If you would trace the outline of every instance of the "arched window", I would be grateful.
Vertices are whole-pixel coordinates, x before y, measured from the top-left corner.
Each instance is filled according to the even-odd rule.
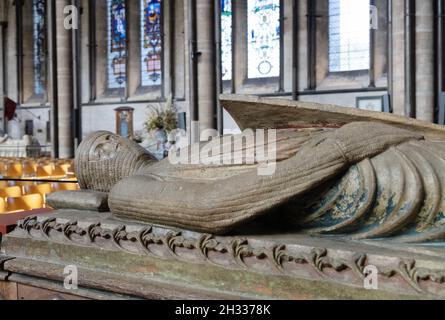
[[[248,22],[248,78],[259,78],[278,77],[280,73],[280,0],[248,0],[248,12],[247,16]]]
[[[107,65],[108,89],[113,89],[124,88],[126,84],[127,39],[127,26],[126,7],[125,0],[107,0],[108,50]]]
[[[221,0],[221,44],[222,76],[222,80],[226,81],[232,79],[232,0]]]
[[[46,39],[45,4],[45,0],[33,0],[33,55],[34,77],[33,81],[34,89],[34,94],[41,95],[45,93],[46,83],[46,58],[45,45]]]
[[[141,0],[141,82],[141,86],[157,86],[162,84],[162,57],[163,53],[162,38],[162,12],[161,0]]]
[[[329,0],[329,72],[340,72],[360,70],[365,70],[369,69],[370,61],[370,0]]]

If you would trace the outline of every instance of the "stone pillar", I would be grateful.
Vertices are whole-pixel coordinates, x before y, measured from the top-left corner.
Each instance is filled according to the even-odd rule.
[[[214,1],[204,0],[196,0],[196,6],[197,40],[197,51],[201,53],[198,59],[197,84],[198,88],[199,123],[201,132],[206,129],[216,129],[216,74],[215,57],[216,51],[215,44]]]
[[[393,88],[392,96],[393,110],[395,114],[401,115],[405,115],[405,19],[404,15],[405,9],[405,0],[393,0],[392,15],[393,30],[392,37],[393,35],[392,59],[393,63],[392,67],[393,77],[392,90]]]
[[[435,19],[434,14],[434,0],[424,0],[420,1],[416,1],[416,88],[416,115],[418,119],[433,122],[434,120],[435,101],[434,88],[434,78],[435,74],[434,65],[434,23]]]
[[[308,73],[308,64],[303,62],[308,61],[308,49],[307,45],[308,40],[307,19],[308,11],[307,5],[307,1],[297,1],[298,11],[299,15],[298,20],[298,43],[300,44],[298,49],[299,55],[298,59],[299,63],[298,67],[298,82],[299,86],[298,90],[302,91],[308,87],[307,77]]]
[[[247,1],[233,1],[232,6],[232,10],[234,19],[233,24],[234,31],[234,36],[232,40],[233,50],[234,69],[233,71],[234,79],[232,79],[233,83],[233,93],[240,93],[242,90],[243,84],[248,74],[248,59],[247,55],[248,49],[247,44],[248,40],[248,36],[247,32],[248,28],[247,18]]]
[[[284,62],[283,60],[284,68],[284,75],[283,73],[284,81],[284,91],[288,92],[292,92],[293,72],[293,43],[294,39],[293,30],[293,19],[297,19],[297,17],[294,17],[294,0],[283,0],[284,6],[284,16],[285,16],[283,24],[283,39],[284,45],[283,49],[284,53]],[[298,6],[298,2],[296,2],[295,6]]]
[[[3,120],[1,125],[4,133],[7,133],[7,121],[5,117],[4,116],[4,109],[5,107],[4,102],[6,94],[6,87],[5,78],[6,66],[4,65],[5,57],[5,50],[6,40],[4,37],[6,25],[6,23],[1,23],[0,21],[0,103],[2,116]]]
[[[6,34],[8,23],[8,6],[9,4],[7,0],[0,0],[0,99],[0,103],[3,121],[1,126],[4,133],[7,133],[7,121],[4,116],[4,99],[6,95],[7,91],[7,87],[6,78],[7,75],[6,70],[6,59],[7,41]]]
[[[130,95],[134,95],[141,84],[141,80],[140,63],[128,63],[128,62],[133,61],[140,61],[140,57],[141,51],[139,45],[138,46],[139,40],[129,41],[127,47],[128,56],[127,63],[127,87],[128,89],[125,95],[127,99]],[[131,5],[132,3],[130,0],[130,4],[127,8],[127,15],[129,21],[137,21],[140,13],[139,9],[137,5]],[[129,23],[128,28],[127,35],[137,35],[136,39],[140,39],[141,36],[140,31],[140,27],[138,23]],[[130,40],[134,40],[132,39],[129,37]]]
[[[74,155],[74,142],[72,134],[72,122],[73,100],[73,70],[72,47],[72,30],[65,29],[64,22],[66,15],[64,11],[65,6],[71,5],[71,0],[56,0],[56,4],[55,17],[56,21],[57,67],[57,86],[58,90],[57,94],[58,104],[58,128],[59,158],[72,158]]]

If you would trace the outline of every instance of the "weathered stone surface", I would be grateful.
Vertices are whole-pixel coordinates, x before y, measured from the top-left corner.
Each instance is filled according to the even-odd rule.
[[[155,163],[157,160],[144,149],[135,143],[127,139],[122,138],[108,132],[101,131],[92,134],[87,137],[77,150],[75,163],[76,175],[79,181],[81,188],[91,190],[102,192],[109,192],[112,187],[119,181],[124,178],[134,174],[143,167]]]
[[[428,140],[441,140],[445,139],[445,127],[428,122],[387,113],[362,110],[331,105],[281,99],[269,98],[264,98],[255,96],[235,95],[229,95],[223,94],[220,98],[222,106],[228,111],[242,130],[247,129],[282,128],[330,128],[338,128],[352,122],[361,122],[382,123],[408,130],[414,131],[425,136]]]
[[[17,300],[17,285],[16,283],[8,282],[0,280],[0,300]]]
[[[265,219],[267,226],[277,221],[283,230],[301,230],[312,233],[340,234],[344,237],[358,239],[389,238],[393,241],[410,242],[425,242],[442,241],[445,237],[445,175],[445,131],[442,127],[400,117],[351,109],[267,99],[231,96],[222,102],[243,127],[249,123],[253,128],[276,127],[289,127],[278,132],[276,170],[269,176],[258,175],[259,162],[243,165],[196,165],[172,164],[165,160],[156,164],[132,142],[103,132],[86,139],[79,149],[77,162],[82,186],[95,190],[110,190],[109,205],[112,213],[118,217],[221,235],[260,219]],[[254,150],[253,141],[240,147],[231,142],[241,153]],[[205,145],[208,150],[227,142],[221,137]],[[245,115],[242,106],[249,110],[256,105],[259,111],[249,118]],[[220,148],[215,157],[224,156],[224,150],[233,150],[229,148]],[[286,122],[282,115],[287,110],[292,116]],[[111,164],[117,173],[108,176],[103,172],[111,172]],[[90,159],[92,153],[102,160],[96,161]],[[264,147],[272,142],[266,141]]]
[[[79,191],[63,191],[54,193],[47,196],[47,203],[51,208],[58,209],[71,209],[91,211],[105,212],[109,211],[108,202],[108,193],[86,190],[81,190]]]
[[[443,248],[406,246],[376,241],[367,243],[308,237],[297,233],[282,235],[261,235],[261,229],[234,236],[217,236],[120,220],[106,214],[77,211],[58,211],[55,215],[41,216],[22,221],[16,230],[5,238],[1,251],[10,257],[4,262],[4,269],[11,274],[10,278],[20,283],[20,278],[14,276],[20,273],[36,280],[43,278],[63,284],[65,265],[76,265],[79,270],[79,284],[81,289],[98,290],[129,296],[156,299],[174,298],[283,299],[394,299],[445,298],[445,265]],[[371,265],[378,269],[378,290],[364,290],[365,268]]]
[[[118,182],[111,190],[109,201],[111,210],[116,216],[213,233],[223,233],[257,218],[270,213],[272,209],[296,200],[301,196],[342,173],[354,164],[380,154],[392,146],[402,144],[408,141],[423,139],[420,135],[386,125],[365,123],[352,123],[332,132],[317,135],[303,144],[294,156],[278,163],[274,174],[270,176],[259,176],[256,168],[224,179],[211,180],[189,179],[155,179],[150,169]]]

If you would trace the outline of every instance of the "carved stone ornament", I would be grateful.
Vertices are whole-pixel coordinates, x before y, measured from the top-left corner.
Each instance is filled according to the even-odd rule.
[[[134,255],[142,255],[158,259],[220,267],[230,271],[239,270],[272,275],[284,275],[292,277],[343,283],[361,288],[366,275],[366,266],[373,265],[378,269],[380,289],[407,292],[414,295],[419,294],[430,296],[445,296],[445,271],[443,262],[435,262],[431,260],[388,256],[382,253],[363,253],[353,250],[347,246],[343,248],[327,248],[301,244],[297,244],[275,239],[261,239],[255,236],[235,237],[221,237],[208,234],[177,230],[151,225],[133,223],[121,224],[117,221],[106,219],[101,222],[88,222],[91,218],[80,221],[70,220],[63,216],[54,216],[30,217],[20,222],[17,229],[8,237],[14,239],[26,238],[53,243],[63,243],[85,247],[97,248],[111,252],[121,252]],[[6,247],[12,246],[6,241]]]

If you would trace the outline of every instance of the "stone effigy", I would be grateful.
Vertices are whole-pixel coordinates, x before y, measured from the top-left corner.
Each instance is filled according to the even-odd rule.
[[[107,132],[96,133],[86,139],[78,149],[76,161],[77,173],[82,188],[102,192],[109,192],[109,206],[115,217],[216,234],[224,234],[261,219],[268,225],[274,225],[285,230],[299,230],[323,234],[338,234],[356,239],[366,239],[387,237],[404,242],[440,241],[445,237],[445,140],[440,139],[440,127],[427,127],[419,122],[402,121],[398,117],[363,121],[369,113],[357,114],[356,118],[341,124],[339,120],[319,122],[330,111],[321,110],[311,121],[305,120],[293,129],[283,129],[278,133],[277,150],[278,162],[274,175],[260,176],[256,170],[258,165],[173,165],[167,160],[156,163],[153,157],[131,142]],[[338,114],[344,111],[331,107]],[[256,128],[265,126],[255,124]]]
[[[245,164],[177,163],[170,160],[158,161],[138,145],[108,132],[98,132],[86,138],[77,150],[76,169],[82,190],[54,193],[47,198],[49,205],[56,210],[30,217],[19,222],[16,229],[2,238],[0,258],[0,298],[16,291],[4,289],[5,285],[35,296],[28,286],[43,290],[46,297],[88,298],[209,299],[439,299],[445,298],[444,201],[445,131],[443,127],[392,115],[301,102],[240,96],[223,96],[221,102],[242,129],[277,129],[276,138],[238,144],[223,137],[200,145],[192,145],[187,151],[212,149],[215,159],[227,157],[229,145],[232,151]],[[262,160],[249,161],[247,154],[259,146],[276,151],[274,171],[268,175],[259,174]],[[67,266],[76,266],[79,279],[79,291],[64,289]]]

